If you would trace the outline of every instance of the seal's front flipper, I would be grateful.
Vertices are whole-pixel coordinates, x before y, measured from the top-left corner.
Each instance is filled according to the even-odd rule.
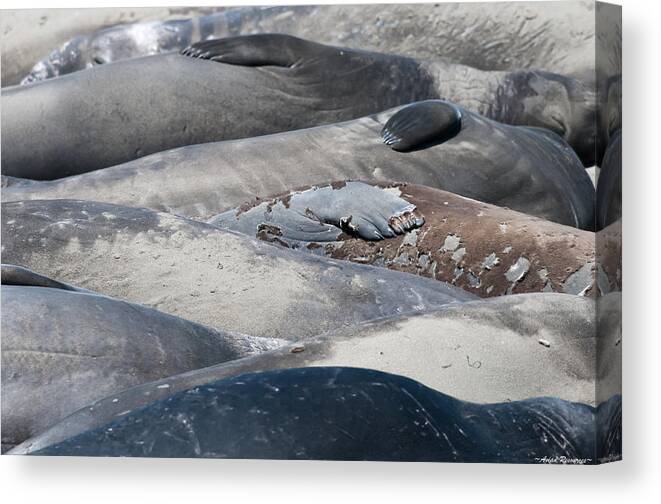
[[[396,151],[407,151],[425,147],[443,142],[455,136],[461,130],[461,112],[456,106],[441,100],[429,100],[414,103],[403,108],[394,114],[387,122],[380,133],[384,142]]]
[[[198,42],[182,50],[181,55],[234,65],[251,66],[271,66],[292,67],[296,66],[306,59],[320,52],[324,46],[288,35],[282,34],[258,34]]]
[[[230,229],[271,241],[283,242],[289,246],[295,246],[295,242],[324,242],[337,241],[343,233],[369,240],[379,240],[402,234],[423,225],[424,219],[415,206],[400,197],[398,189],[385,189],[360,182],[347,182],[321,187],[316,187],[300,192],[296,192],[258,205],[244,212],[230,211],[215,217],[207,222],[215,226]]]
[[[83,291],[83,290],[58,281],[37,273],[29,269],[19,266],[7,264],[0,264],[1,278],[1,285],[12,285],[36,287],[45,287],[54,288],[71,291]]]

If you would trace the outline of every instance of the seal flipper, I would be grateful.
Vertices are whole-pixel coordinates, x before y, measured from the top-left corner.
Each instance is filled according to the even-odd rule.
[[[385,143],[397,151],[407,151],[443,142],[455,136],[461,130],[461,112],[456,106],[441,100],[430,100],[414,103],[403,108],[390,117],[381,131],[381,135]]]
[[[361,182],[346,182],[339,186],[336,184],[293,193],[256,206],[244,212],[228,211],[213,218],[207,223],[220,227],[244,233],[269,241],[283,242],[289,246],[296,246],[296,242],[324,242],[337,241],[343,233],[369,240],[378,240],[399,235],[421,226],[425,218],[417,211],[415,206],[398,196],[393,190],[377,187]]]
[[[257,34],[204,41],[198,42],[182,50],[181,54],[185,56],[209,60],[228,64],[246,66],[270,66],[293,67],[305,59],[323,50],[324,46],[288,35],[282,34]]]
[[[23,267],[9,264],[0,264],[1,278],[1,285],[11,285],[54,288],[64,290],[80,292],[83,290],[50,278]]]

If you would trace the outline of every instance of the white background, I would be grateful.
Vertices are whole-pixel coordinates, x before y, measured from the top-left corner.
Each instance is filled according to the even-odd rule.
[[[656,0],[623,0],[625,151],[624,160],[625,236],[624,269],[625,286],[624,339],[625,376],[624,391],[624,461],[599,467],[579,467],[371,463],[292,462],[200,460],[99,459],[23,457],[0,457],[0,497],[5,502],[93,502],[97,504],[124,502],[212,502],[245,501],[337,503],[359,501],[409,503],[413,502],[574,503],[585,501],[614,502],[661,502],[660,434],[661,338],[658,321],[661,314],[659,299],[661,259],[659,208],[661,201],[661,167],[655,152],[661,147],[659,95],[661,78],[658,66],[661,43],[661,10]],[[119,1],[57,2],[57,7],[101,7],[131,4],[156,7],[170,1]],[[47,2],[2,0],[3,8],[54,7]],[[217,1],[218,4],[307,3],[294,0]],[[176,0],[176,5],[209,5],[213,2]]]

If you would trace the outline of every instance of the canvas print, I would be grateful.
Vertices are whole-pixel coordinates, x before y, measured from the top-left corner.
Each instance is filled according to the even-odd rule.
[[[622,458],[621,331],[622,106],[621,7],[581,0],[565,2],[452,3],[16,10],[0,12],[2,29],[1,160],[2,172],[2,453],[47,456],[172,457],[559,464],[598,464]]]

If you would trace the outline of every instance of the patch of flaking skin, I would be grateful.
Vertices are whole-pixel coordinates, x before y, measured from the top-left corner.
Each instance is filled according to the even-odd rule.
[[[440,250],[444,252],[450,252],[455,251],[460,244],[461,238],[453,234],[448,234],[445,240],[443,245]]]
[[[463,247],[458,249],[454,252],[452,256],[452,260],[456,263],[458,263],[462,260],[466,253],[466,248]]]
[[[564,292],[568,294],[573,294],[581,296],[585,295],[592,287],[594,280],[593,272],[595,264],[593,263],[587,263],[578,270],[569,276],[564,283]]]
[[[487,270],[491,270],[494,267],[499,265],[500,264],[500,260],[495,253],[496,252],[492,252],[489,256],[486,257],[482,263],[482,268]]]
[[[512,293],[517,283],[521,281],[525,277],[529,270],[530,264],[529,260],[522,256],[509,268],[509,270],[505,273],[506,279],[512,283],[508,289],[508,294]]]

